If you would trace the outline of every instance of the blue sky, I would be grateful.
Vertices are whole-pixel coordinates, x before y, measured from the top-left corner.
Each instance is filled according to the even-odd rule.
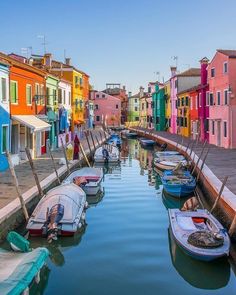
[[[1,16],[0,21],[0,50],[6,53],[15,52],[21,54],[21,49],[31,45],[34,53],[43,53],[42,41],[37,35],[46,35],[47,51],[53,53],[54,59],[64,60],[64,48],[67,56],[72,58],[72,62],[91,76],[91,83],[95,88],[100,90],[105,89],[105,82],[116,82],[126,85],[127,89],[135,93],[141,84],[146,87],[147,82],[159,78],[155,72],[160,72],[160,78],[169,79],[169,66],[175,63],[172,57],[178,55],[178,66],[180,70],[198,66],[199,59],[205,56],[212,58],[217,48],[236,49],[236,19],[235,15],[236,7],[235,0],[148,0],[121,0],[117,1],[111,0],[45,0],[37,1],[19,0],[5,1],[1,0],[0,5]]]

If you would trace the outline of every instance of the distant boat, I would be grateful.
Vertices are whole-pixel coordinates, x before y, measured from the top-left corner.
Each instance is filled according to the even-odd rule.
[[[155,153],[153,162],[155,167],[160,170],[171,170],[175,169],[180,163],[182,166],[182,167],[186,167],[187,166],[187,162],[184,156],[180,154],[178,154],[163,152],[163,154],[160,152],[156,152],[158,153]]]
[[[112,145],[113,144],[117,146],[120,146],[122,142],[122,140],[118,137],[111,137],[107,140],[107,144]]]
[[[97,148],[95,152],[94,159],[95,163],[115,163],[119,162],[119,151],[117,147],[113,145],[104,145],[101,147]]]
[[[70,184],[63,184],[52,189],[42,198],[33,212],[29,220],[26,228],[27,228],[31,236],[47,236],[52,235],[55,240],[57,236],[73,236],[82,226],[85,218],[86,196],[85,192],[78,186],[72,183]]]
[[[164,190],[169,194],[176,197],[180,198],[182,197],[186,197],[193,193],[196,186],[196,181],[189,171],[184,171],[180,170],[182,171],[164,171],[163,176],[162,174],[161,179],[163,186]]]
[[[166,157],[176,155],[180,155],[180,153],[176,151],[158,151],[154,153],[154,157]]]
[[[64,183],[74,183],[78,185],[83,189],[87,196],[88,195],[96,195],[100,189],[103,176],[103,171],[101,168],[85,167],[71,173],[63,182]]]
[[[145,147],[149,146],[153,146],[157,143],[155,141],[150,139],[144,138],[139,138],[140,144]]]
[[[184,252],[193,258],[204,261],[211,261],[229,255],[230,244],[230,240],[228,235],[226,231],[217,219],[211,214],[208,211],[200,209],[195,211],[181,211],[178,209],[169,209],[168,212],[169,213],[170,225],[174,238],[177,244],[181,247]]]

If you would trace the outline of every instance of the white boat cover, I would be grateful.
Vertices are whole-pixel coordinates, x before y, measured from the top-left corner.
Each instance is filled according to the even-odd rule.
[[[107,145],[100,147],[96,149],[94,157],[95,162],[98,161],[104,161],[104,157],[102,152],[104,148],[106,148],[109,154],[109,161],[113,161],[111,162],[118,161],[119,159],[119,150],[116,146],[110,145]]]
[[[55,205],[59,203],[63,205],[65,209],[63,218],[61,219],[60,223],[73,223],[80,209],[84,204],[86,200],[86,195],[82,189],[78,186],[72,183],[70,184],[63,184],[54,188],[48,192],[35,209],[31,217],[35,222],[44,223],[46,220],[47,208],[51,209]]]
[[[103,170],[100,168],[88,167],[84,167],[71,173],[63,182],[64,183],[72,183],[74,178],[76,177],[87,176],[95,176],[99,177],[99,179],[103,177]]]
[[[44,265],[47,258],[49,254],[48,250],[45,248],[37,248],[32,251],[27,253],[10,252],[0,248],[0,294],[2,295],[9,294],[13,295],[17,294],[21,294],[30,284],[36,275]]]

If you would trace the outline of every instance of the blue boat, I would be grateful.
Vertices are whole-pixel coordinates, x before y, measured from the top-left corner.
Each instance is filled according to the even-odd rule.
[[[191,175],[189,171],[164,171],[164,172],[161,178],[164,190],[170,195],[180,198],[182,197],[186,197],[193,193],[196,186],[196,182],[195,178]]]
[[[120,146],[122,142],[121,139],[118,134],[112,134],[108,140],[107,139],[107,144],[114,144],[118,146]]]
[[[145,138],[140,138],[139,140],[141,145],[145,147],[146,147],[149,146],[147,147],[153,146],[157,143],[153,140]]]

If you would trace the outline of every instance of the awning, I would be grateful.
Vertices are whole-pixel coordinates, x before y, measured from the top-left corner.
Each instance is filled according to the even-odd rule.
[[[85,123],[85,121],[83,120],[74,120],[74,124],[77,125],[81,125]]]
[[[34,132],[41,131],[49,131],[51,127],[51,125],[33,115],[11,115],[12,119],[15,120],[29,128]]]

